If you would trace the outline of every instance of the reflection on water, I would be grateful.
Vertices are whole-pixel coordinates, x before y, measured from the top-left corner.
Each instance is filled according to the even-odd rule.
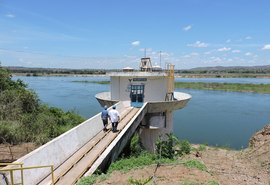
[[[228,146],[236,148],[246,147],[249,139],[254,132],[260,129],[265,125],[270,123],[270,94],[228,92],[201,90],[177,89],[175,91],[185,92],[191,94],[192,98],[185,108],[176,111],[174,115],[174,133],[181,139],[187,139],[193,143],[206,143],[211,145]],[[75,83],[71,81],[96,80],[109,80],[109,77],[14,77],[14,79],[19,78],[29,84],[29,88],[37,92],[42,102],[67,110],[74,110],[86,118],[90,118],[102,109],[94,97],[97,93],[105,91],[110,91],[110,86],[90,83]],[[225,82],[231,82],[226,77]],[[187,79],[179,79],[182,81]]]

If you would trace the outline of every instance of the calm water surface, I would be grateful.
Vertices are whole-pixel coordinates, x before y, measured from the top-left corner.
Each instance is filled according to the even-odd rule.
[[[247,146],[248,141],[252,134],[263,127],[270,122],[270,94],[247,93],[243,93],[216,91],[180,89],[176,89],[176,91],[185,92],[191,94],[192,98],[186,107],[180,110],[175,111],[174,118],[174,133],[181,139],[187,139],[193,143],[206,143],[210,145],[227,146],[239,149]],[[66,110],[73,110],[88,119],[101,111],[101,107],[94,97],[97,93],[105,91],[110,91],[110,86],[90,83],[76,83],[71,81],[92,80],[109,80],[109,77],[13,77],[15,80],[19,78],[28,83],[30,89],[32,89],[38,94],[41,101],[51,106],[55,106]],[[231,83],[270,83],[268,79],[244,79],[245,82],[241,82],[242,79],[198,79],[198,81],[203,80],[210,82],[221,81]],[[178,79],[181,81],[193,81],[196,79]]]

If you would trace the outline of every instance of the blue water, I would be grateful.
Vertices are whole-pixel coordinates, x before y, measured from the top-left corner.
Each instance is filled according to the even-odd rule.
[[[247,146],[248,141],[252,134],[270,123],[270,94],[246,93],[201,90],[176,89],[176,91],[185,92],[191,94],[192,98],[186,107],[180,110],[175,111],[174,116],[174,134],[181,139],[187,139],[193,143],[205,143],[216,146],[229,146],[238,149]],[[34,90],[39,96],[41,101],[51,106],[55,106],[67,110],[73,110],[88,119],[101,111],[100,105],[94,97],[98,92],[110,91],[110,86],[90,83],[75,83],[71,81],[94,80],[109,80],[109,77],[13,77],[13,79],[21,79],[27,83],[29,88]],[[255,79],[244,79],[248,83],[270,83],[265,79]],[[239,79],[234,80],[238,82],[232,82],[233,79],[223,79],[217,78],[221,81],[233,83],[240,83]],[[193,81],[196,79],[178,79],[182,81],[188,80]],[[209,81],[215,81],[216,79],[209,79]]]

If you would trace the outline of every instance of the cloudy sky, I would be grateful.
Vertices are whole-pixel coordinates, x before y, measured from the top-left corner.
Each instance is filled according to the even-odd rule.
[[[71,0],[0,0],[0,60],[2,66],[6,66],[78,68],[99,68],[104,69],[130,67],[138,68],[139,59],[145,55],[151,58],[153,63],[164,66],[166,62],[174,63],[177,69],[184,69],[207,66],[241,66],[270,65],[270,0],[163,0],[81,0],[77,1]]]

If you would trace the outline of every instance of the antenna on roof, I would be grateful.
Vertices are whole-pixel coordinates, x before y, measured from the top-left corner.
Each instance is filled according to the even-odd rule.
[[[163,51],[160,51],[160,68],[161,66],[161,52]]]
[[[146,49],[145,47],[144,54],[145,59],[146,57]]]

